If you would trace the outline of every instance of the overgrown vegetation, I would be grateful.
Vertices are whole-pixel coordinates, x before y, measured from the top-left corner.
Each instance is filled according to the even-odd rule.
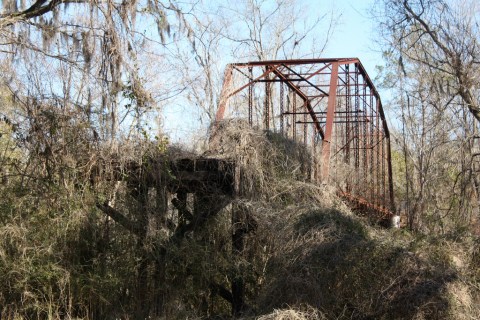
[[[213,11],[206,3],[152,0],[144,1],[3,1],[0,16],[1,59],[0,112],[0,319],[212,319],[217,318],[280,319],[480,319],[480,267],[478,155],[479,83],[478,7],[473,0],[456,7],[453,0],[380,1],[385,12],[380,21],[388,44],[385,56],[389,63],[383,79],[388,87],[398,89],[393,99],[402,127],[396,131],[397,143],[393,158],[396,169],[396,192],[405,210],[408,229],[384,230],[353,214],[330,187],[309,182],[311,160],[304,146],[271,132],[261,132],[240,121],[224,121],[211,127],[207,151],[192,152],[170,144],[159,119],[169,99],[201,109],[199,118],[213,119],[220,90],[225,46],[234,59],[281,59],[300,56],[319,56],[325,43],[311,36],[326,16],[308,16],[312,24],[305,24],[297,0],[236,1],[235,6]],[[193,191],[180,190],[172,163],[186,157],[193,159],[213,158],[234,160],[236,194],[196,186]],[[157,32],[145,31],[145,24],[154,25]],[[241,17],[232,23],[231,10]]]
[[[2,214],[0,254],[0,300],[3,318],[123,318],[164,317],[171,319],[200,318],[217,316],[230,317],[236,289],[241,288],[242,307],[234,311],[238,317],[268,319],[303,319],[400,318],[453,319],[474,318],[479,314],[478,255],[471,240],[447,237],[417,236],[403,230],[385,230],[369,225],[367,221],[352,214],[332,190],[306,181],[305,158],[300,146],[273,134],[255,130],[238,121],[223,122],[213,130],[208,156],[234,158],[239,167],[241,191],[229,204],[202,223],[182,234],[183,218],[169,196],[166,208],[158,190],[148,190],[148,199],[140,200],[138,185],[128,184],[130,160],[98,173],[94,184],[74,183],[76,175],[69,176],[68,183],[48,179],[48,171],[35,171],[38,178],[27,183],[16,177],[2,185]],[[183,157],[175,147],[165,154],[162,148],[147,145],[135,148],[142,159]],[[106,200],[110,208],[140,228],[137,232],[100,205]],[[162,160],[153,172],[169,179],[176,179],[166,170],[157,170],[168,163]],[[194,214],[201,214],[192,197],[187,209]],[[235,245],[235,234],[244,236],[241,248]],[[118,168],[125,168],[122,179],[114,178]]]
[[[399,124],[393,131],[397,155],[394,159],[397,170],[397,199],[405,215],[406,224],[410,229],[428,233],[449,233],[454,230],[478,228],[480,190],[479,175],[479,104],[480,88],[478,59],[480,55],[479,5],[477,1],[429,0],[402,1],[381,0],[376,2],[376,15],[386,66],[380,76],[384,86],[390,89],[393,97],[389,107],[389,114],[397,119]]]

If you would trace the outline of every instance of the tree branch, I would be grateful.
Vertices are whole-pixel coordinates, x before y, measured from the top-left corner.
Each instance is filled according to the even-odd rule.
[[[52,0],[46,4],[47,0],[37,0],[33,5],[23,11],[0,14],[1,23],[0,21],[0,27],[4,27],[9,26],[19,21],[23,20],[27,20],[32,18],[41,16],[47,13],[52,11],[53,9],[61,4],[72,3],[85,3],[87,0]]]
[[[121,213],[115,209],[110,206],[107,202],[103,203],[104,204],[97,203],[96,206],[108,216],[125,228],[134,234],[140,237],[143,237],[144,233],[141,227],[136,223],[132,221],[126,217]]]
[[[438,37],[437,33],[431,29],[427,22],[423,19],[421,18],[421,14],[423,14],[424,8],[422,8],[422,13],[418,14],[415,13],[408,3],[408,1],[404,0],[403,5],[405,9],[415,21],[416,21],[424,28],[425,32],[429,35],[432,40],[445,54],[451,58],[453,58],[453,53],[442,43]]]

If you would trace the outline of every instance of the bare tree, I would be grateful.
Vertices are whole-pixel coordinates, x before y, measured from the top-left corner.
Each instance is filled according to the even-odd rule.
[[[432,227],[445,226],[446,221],[453,221],[455,226],[470,223],[472,212],[478,211],[479,188],[474,153],[474,142],[479,122],[479,106],[478,93],[480,89],[479,67],[480,49],[478,45],[479,34],[478,23],[478,3],[471,1],[448,1],[438,0],[394,1],[386,0],[378,2],[378,20],[385,47],[385,55],[388,59],[391,73],[387,78],[398,99],[393,104],[401,114],[400,120],[404,129],[398,140],[402,146],[406,159],[405,169],[407,176],[405,189],[410,191],[409,204],[411,223],[418,218],[420,224],[429,221]]]
[[[177,47],[172,56],[172,63],[178,65],[177,69],[181,72],[183,81],[189,85],[186,91],[187,101],[203,110],[207,124],[214,119],[223,79],[225,64],[236,61],[288,59],[320,56],[328,42],[330,36],[334,29],[337,16],[327,10],[313,13],[308,11],[308,7],[303,2],[296,0],[242,0],[226,7],[223,2],[212,2],[197,4],[195,12],[186,16],[191,33],[191,37],[183,38],[184,42],[177,42]]]
[[[319,12],[317,16],[308,13],[309,7],[297,0],[277,0],[273,1],[263,0],[246,0],[237,2],[230,6],[221,8],[220,12],[223,16],[223,35],[232,42],[232,48],[235,56],[245,59],[265,60],[288,59],[310,56],[318,56],[322,53],[335,26],[336,16],[330,12]]]
[[[430,74],[436,74],[435,79],[439,90],[445,90],[452,96],[458,95],[475,118],[480,122],[480,106],[478,98],[478,93],[480,89],[480,50],[479,5],[477,1],[419,0],[407,0],[401,1],[385,0],[379,2],[379,9],[380,29],[390,48],[398,57],[400,65],[408,60],[418,62],[425,65]]]
[[[145,242],[148,213],[140,198],[133,218],[112,214],[113,207],[107,206],[121,193],[106,179],[99,184],[93,181],[113,172],[111,162],[118,167],[123,155],[118,151],[135,137],[147,137],[135,142],[136,146],[152,141],[148,136],[151,124],[145,120],[147,115],[158,116],[161,101],[176,93],[176,88],[167,87],[158,75],[168,67],[162,57],[169,35],[174,29],[173,20],[178,30],[182,29],[181,13],[172,2],[150,1],[58,1],[14,1],[3,1],[3,12],[0,18],[0,54],[3,96],[11,102],[13,111],[8,114],[2,110],[1,115],[4,120],[0,129],[11,136],[22,153],[21,159],[12,164],[5,152],[11,139],[1,141],[0,165],[8,164],[9,173],[0,172],[1,176],[12,176],[12,185],[23,190],[37,202],[50,202],[50,206],[44,207],[54,219],[70,222],[69,214],[63,215],[74,201],[84,210],[82,219],[89,215],[94,220],[88,228],[107,234],[100,242],[101,257],[96,270],[101,275],[107,267],[106,249],[111,243],[108,234],[112,225],[123,226],[128,232],[117,233],[131,236],[136,247],[135,256],[141,260],[140,264],[131,269],[138,274],[131,280],[137,284],[133,294],[138,301],[134,313],[137,318],[146,318],[149,311],[146,306],[148,263],[152,264]],[[96,210],[86,201],[75,199],[76,194],[89,194],[102,212]],[[92,250],[88,249],[81,259],[87,259],[93,270]],[[21,195],[2,187],[2,191],[17,201]],[[140,228],[129,228],[125,221],[140,221]],[[144,153],[138,154],[131,152],[130,159],[134,158],[140,162],[144,159]],[[22,222],[39,226],[35,220],[22,217]],[[164,213],[166,208],[159,206],[156,218]],[[80,236],[89,242],[88,235]],[[161,140],[155,151],[163,145]],[[48,241],[55,241],[53,236]],[[65,202],[58,201],[62,197]]]
[[[161,101],[174,94],[177,89],[159,86],[158,73],[165,69],[165,62],[162,58],[167,37],[174,29],[170,21],[175,21],[178,28],[182,29],[181,11],[171,2],[151,1],[103,1],[53,0],[49,1],[4,1],[4,12],[0,19],[1,58],[14,64],[13,73],[3,77],[19,99],[35,94],[37,99],[61,100],[62,105],[83,114],[88,120],[98,138],[113,142],[122,134],[128,135],[128,128],[139,130],[139,126],[145,113],[154,112]],[[157,24],[157,31],[146,30],[146,25]],[[39,80],[35,82],[27,81],[28,77]],[[154,53],[157,59],[150,59]],[[42,78],[42,73],[50,76]]]

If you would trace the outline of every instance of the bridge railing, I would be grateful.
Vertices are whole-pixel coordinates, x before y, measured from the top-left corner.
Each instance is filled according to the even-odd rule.
[[[252,126],[282,134],[286,137],[308,146],[312,156],[311,179],[320,183],[332,183],[336,185],[338,192],[354,205],[372,211],[383,216],[389,216],[395,211],[394,204],[390,144],[390,135],[379,95],[360,61],[354,57],[345,59],[313,59],[265,61],[229,64],[226,69],[219,107],[216,117],[217,121],[227,118],[243,118]]]

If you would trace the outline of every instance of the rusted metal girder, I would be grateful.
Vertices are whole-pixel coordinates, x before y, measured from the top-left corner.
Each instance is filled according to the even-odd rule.
[[[321,177],[324,182],[328,182],[329,178],[330,154],[330,149],[333,130],[333,126],[335,114],[336,105],[338,78],[338,62],[333,62],[331,65],[331,72],[329,92],[328,103],[327,108],[325,136],[322,142],[322,173]]]
[[[375,211],[382,216],[391,214],[395,211],[393,188],[390,141],[390,135],[379,94],[358,58],[333,58],[331,59],[306,59],[259,61],[229,64],[226,69],[216,120],[219,121],[227,117],[238,117],[248,119],[248,123],[261,129],[277,132],[310,148],[313,159],[310,177],[319,182],[335,183],[341,195],[350,202],[356,202],[360,207]],[[321,140],[321,149],[315,145]],[[253,87],[262,82],[262,86]]]
[[[319,123],[316,115],[307,96],[296,86],[289,81],[284,75],[275,68],[273,71],[280,79],[284,80],[285,84],[300,97],[302,98],[303,102],[314,122],[313,122],[317,131],[323,139],[324,138],[324,134],[322,129]]]
[[[216,115],[216,121],[219,121],[223,119],[228,100],[230,96],[229,92],[232,82],[233,69],[233,65],[229,64],[225,70],[223,87],[220,95],[220,99],[219,104]]]

